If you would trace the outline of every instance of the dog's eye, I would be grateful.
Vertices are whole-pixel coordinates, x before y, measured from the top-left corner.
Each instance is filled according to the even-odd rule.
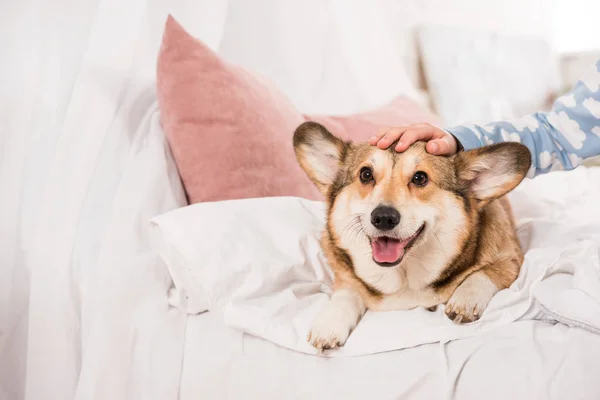
[[[414,175],[411,181],[414,184],[418,186],[425,186],[428,182],[428,177],[426,173],[421,171],[417,171]]]
[[[365,183],[369,182],[373,180],[373,176],[372,171],[371,169],[367,167],[363,167],[360,172],[360,178],[361,182]]]

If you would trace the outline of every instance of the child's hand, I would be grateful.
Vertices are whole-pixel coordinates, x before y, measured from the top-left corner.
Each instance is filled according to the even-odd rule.
[[[454,155],[457,151],[457,142],[455,138],[447,132],[430,124],[424,123],[405,126],[395,127],[387,127],[382,129],[374,136],[368,140],[368,144],[375,145],[382,149],[387,149],[394,141],[399,140],[395,148],[396,151],[401,152],[405,151],[409,146],[417,141],[426,141],[426,151],[433,155]]]

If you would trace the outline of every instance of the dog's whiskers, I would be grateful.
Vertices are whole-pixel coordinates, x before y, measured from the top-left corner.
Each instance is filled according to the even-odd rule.
[[[350,242],[358,241],[361,237],[361,233],[364,234],[364,228],[362,224],[362,214],[354,214],[349,217],[352,217],[348,223],[342,231],[342,234],[347,237]]]
[[[441,241],[436,233],[434,231],[433,236],[435,237],[439,244],[441,251],[445,253],[445,251],[444,247],[441,242]]]

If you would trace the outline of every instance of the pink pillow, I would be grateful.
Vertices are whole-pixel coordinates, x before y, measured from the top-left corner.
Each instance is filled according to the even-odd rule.
[[[378,131],[381,127],[402,125],[427,122],[432,124],[439,125],[440,121],[437,116],[413,100],[407,97],[400,96],[394,99],[389,103],[374,110],[356,114],[349,116],[305,116],[306,119],[318,122],[327,127],[330,132],[339,137],[345,140],[356,142],[365,142]]]
[[[297,126],[308,119],[323,123],[335,134],[348,140],[365,141],[382,126],[426,121],[437,124],[435,116],[408,98],[399,98],[380,109],[351,116],[303,116],[281,92],[271,84],[241,68],[227,63],[205,45],[188,34],[179,23],[170,16],[167,20],[157,67],[157,89],[162,123],[190,203],[270,196],[294,196],[312,199],[322,199],[320,194],[299,166],[293,153],[292,136]]]

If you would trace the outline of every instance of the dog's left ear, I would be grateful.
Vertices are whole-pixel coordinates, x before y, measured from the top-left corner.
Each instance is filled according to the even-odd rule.
[[[346,154],[349,144],[330,133],[324,126],[315,122],[305,122],[298,127],[294,133],[293,142],[294,150],[298,161],[304,170],[323,195],[327,195],[329,188],[332,184],[338,173],[342,162]]]
[[[528,148],[520,143],[506,142],[459,153],[455,157],[455,164],[457,177],[467,188],[481,206],[510,192],[524,179],[531,165],[531,155]]]

